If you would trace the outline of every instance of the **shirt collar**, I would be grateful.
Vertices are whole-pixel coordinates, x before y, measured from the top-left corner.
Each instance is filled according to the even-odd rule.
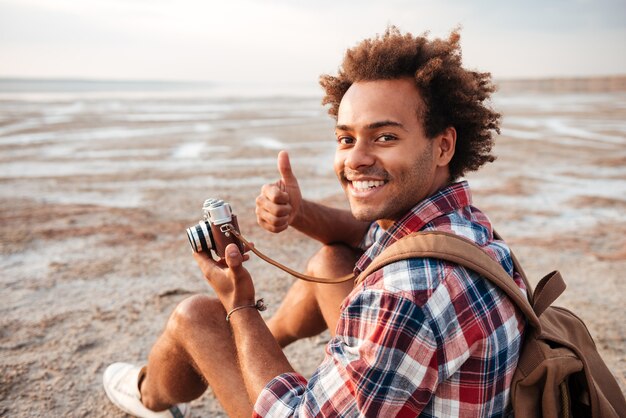
[[[399,239],[411,233],[419,231],[427,224],[436,218],[464,207],[471,205],[471,193],[467,181],[461,181],[446,186],[427,198],[421,201],[415,206],[405,215],[393,224],[388,230],[384,231],[381,235],[356,263],[354,270],[355,275],[360,274],[372,261],[377,256],[387,247]]]

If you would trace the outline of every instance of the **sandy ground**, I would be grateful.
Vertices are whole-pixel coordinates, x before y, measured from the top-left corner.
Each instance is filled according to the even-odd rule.
[[[305,196],[339,206],[345,202],[331,170],[333,144],[331,124],[315,100],[295,99],[222,100],[212,99],[159,100],[59,99],[44,101],[1,100],[4,115],[0,124],[0,283],[4,302],[0,307],[0,416],[123,417],[108,401],[101,387],[102,372],[111,361],[143,362],[175,304],[194,293],[211,291],[201,278],[192,259],[184,230],[199,219],[202,201],[211,195],[229,200],[238,215],[241,230],[269,255],[301,270],[318,245],[294,231],[272,236],[254,223],[254,200],[262,184],[276,179],[274,160],[278,149],[288,148]],[[505,116],[503,133],[496,145],[497,161],[469,178],[476,205],[485,211],[513,248],[534,282],[553,269],[560,269],[569,286],[557,304],[574,309],[586,322],[601,353],[622,386],[626,388],[626,328],[624,307],[626,258],[626,96],[621,93],[590,96],[586,94],[546,96],[504,94],[496,103]],[[265,317],[270,317],[294,279],[254,258],[247,265],[254,276],[258,294],[270,305]],[[322,358],[326,334],[290,345],[286,351],[295,368],[309,376]],[[210,391],[193,403],[194,416],[224,416]]]

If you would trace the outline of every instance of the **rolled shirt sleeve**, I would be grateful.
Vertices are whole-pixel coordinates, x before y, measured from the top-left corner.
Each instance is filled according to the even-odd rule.
[[[342,310],[337,329],[337,335],[327,344],[325,359],[308,382],[304,377],[296,373],[282,374],[271,380],[261,393],[255,405],[254,417],[318,416],[354,416],[381,417],[409,415],[416,416],[428,404],[437,386],[439,378],[438,373],[437,346],[428,315],[408,297],[399,292],[390,292],[379,289],[361,289],[348,300]]]

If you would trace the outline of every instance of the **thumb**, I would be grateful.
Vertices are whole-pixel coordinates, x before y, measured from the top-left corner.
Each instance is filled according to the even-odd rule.
[[[225,252],[225,259],[226,263],[230,269],[237,273],[237,272],[241,266],[243,261],[243,257],[238,248],[236,244],[231,243],[226,247]]]
[[[286,187],[298,187],[297,179],[296,178],[292,171],[288,153],[285,151],[281,151],[278,155],[278,161],[277,159],[278,166],[278,170],[281,176],[282,181]]]

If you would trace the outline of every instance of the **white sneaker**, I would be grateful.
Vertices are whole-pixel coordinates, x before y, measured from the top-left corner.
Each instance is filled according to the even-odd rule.
[[[138,385],[138,381],[141,368],[130,364],[117,362],[108,366],[103,375],[103,382],[105,391],[109,399],[119,408],[128,414],[141,418],[182,418],[187,417],[190,411],[189,405],[185,403],[172,406],[168,410],[157,412],[150,410],[143,405],[140,399],[141,396]]]

